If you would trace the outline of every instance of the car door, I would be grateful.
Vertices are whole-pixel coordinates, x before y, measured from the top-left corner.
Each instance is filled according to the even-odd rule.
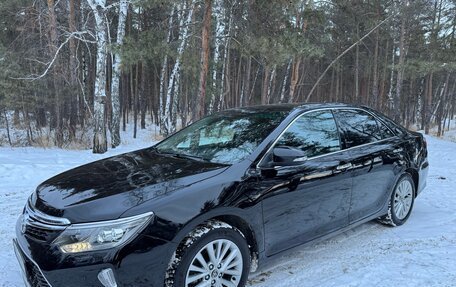
[[[263,209],[266,252],[268,256],[308,241],[343,227],[347,226],[352,179],[350,173],[350,163],[349,152],[341,150],[340,139],[336,124],[331,110],[324,110],[305,113],[296,119],[280,136],[273,147],[285,147],[301,149],[307,158],[296,166],[277,166],[270,158],[271,151],[260,164],[263,170],[259,184],[264,192]]]
[[[352,162],[352,169],[353,182],[349,216],[350,224],[379,212],[387,201],[392,186],[395,180],[395,165],[398,158],[397,153],[401,151],[396,137],[390,130],[371,114],[363,110],[358,109],[344,110],[343,109],[335,111],[335,115],[339,126],[342,132],[342,145],[350,151]]]

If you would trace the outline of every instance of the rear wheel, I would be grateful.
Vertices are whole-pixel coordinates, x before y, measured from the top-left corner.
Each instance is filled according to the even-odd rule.
[[[415,188],[414,183],[412,177],[408,174],[404,174],[399,180],[396,185],[394,189],[391,197],[389,203],[388,209],[388,213],[384,216],[378,219],[380,222],[391,226],[399,226],[405,223],[409,217],[413,208],[415,195]]]
[[[185,287],[241,287],[245,286],[250,268],[250,251],[246,241],[241,232],[233,227],[221,222],[212,222],[201,227],[188,236],[180,250],[176,252],[175,257],[168,271],[168,277],[166,286]]]

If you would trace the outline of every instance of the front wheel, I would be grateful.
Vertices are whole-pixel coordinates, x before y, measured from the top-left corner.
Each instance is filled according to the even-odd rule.
[[[415,186],[412,177],[408,174],[404,174],[399,180],[396,185],[391,196],[388,207],[388,214],[378,219],[381,223],[392,226],[399,226],[405,223],[409,217],[411,213],[414,204],[415,192]]]
[[[241,287],[245,286],[250,268],[250,252],[246,241],[241,232],[234,228],[222,222],[211,222],[189,236],[181,250],[175,255],[174,264],[168,272],[168,282],[167,286],[182,287]]]

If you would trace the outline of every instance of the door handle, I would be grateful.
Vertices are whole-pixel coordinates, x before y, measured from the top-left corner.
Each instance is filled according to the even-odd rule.
[[[350,168],[352,168],[352,164],[350,163],[345,163],[347,164],[343,164],[336,167],[337,170],[341,171],[346,170]]]

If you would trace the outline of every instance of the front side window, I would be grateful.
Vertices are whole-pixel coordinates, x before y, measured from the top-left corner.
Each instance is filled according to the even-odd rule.
[[[248,110],[242,111],[231,111],[207,117],[195,123],[166,139],[160,143],[154,148],[160,153],[169,153],[197,158],[215,163],[232,164],[241,161],[251,154],[254,150],[280,123],[285,117],[287,113],[275,111],[253,112]]]
[[[305,152],[305,156],[309,158],[322,155],[340,150],[340,143],[338,129],[331,111],[318,111],[304,114],[300,117],[292,124],[289,127],[278,140],[275,146],[278,147],[290,147],[299,149]]]
[[[376,119],[368,113],[360,110],[338,110],[336,114],[340,127],[344,134],[345,142],[347,148],[353,147],[374,142],[382,139],[383,136],[378,127]]]

